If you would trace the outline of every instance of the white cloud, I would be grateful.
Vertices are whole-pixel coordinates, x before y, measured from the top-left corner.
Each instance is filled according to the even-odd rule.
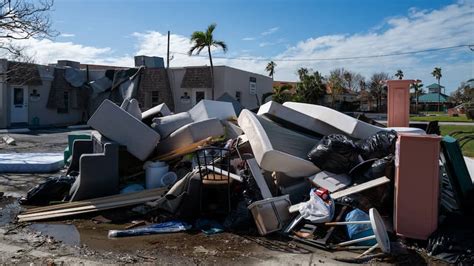
[[[376,31],[369,29],[364,33],[316,36],[291,45],[271,58],[277,63],[275,76],[276,80],[297,80],[296,70],[301,67],[313,68],[327,75],[332,68],[341,67],[358,72],[369,78],[373,72],[384,71],[393,74],[398,69],[403,69],[406,79],[421,79],[425,85],[436,81],[430,74],[435,65],[441,67],[443,71],[442,83],[450,90],[455,89],[461,81],[474,77],[474,54],[466,48],[443,52],[352,60],[291,62],[277,60],[284,58],[296,59],[327,58],[335,58],[386,54],[420,50],[472,43],[474,34],[474,5],[459,2],[436,10],[424,10],[410,9],[405,16],[387,18]],[[156,31],[134,32],[131,37],[136,43],[134,55],[118,54],[109,47],[95,47],[69,42],[57,42],[49,40],[28,40],[21,43],[30,47],[29,51],[39,63],[50,63],[60,59],[67,59],[90,63],[133,66],[133,55],[166,56],[167,45],[167,35]],[[190,46],[189,37],[172,33],[170,40],[171,44],[172,67],[209,64],[206,51],[202,51],[201,56],[187,56]],[[218,49],[213,49],[214,61],[216,65],[227,65],[254,72],[265,74],[266,59],[258,56],[249,57],[253,60],[235,60],[218,58],[225,55]],[[260,46],[267,47],[271,42],[261,42]],[[278,26],[265,32],[277,32]],[[238,47],[231,47],[231,51],[238,51]]]
[[[66,59],[69,60],[78,61],[82,63],[99,64],[105,64],[129,66],[133,66],[133,57],[125,55],[121,56],[114,56],[114,53],[112,49],[108,47],[100,48],[91,46],[87,46],[70,42],[58,42],[47,39],[38,40],[36,39],[29,39],[27,40],[20,40],[16,41],[16,44],[25,48],[24,51],[28,56],[33,58],[35,62],[42,64],[54,63],[58,60]]]
[[[68,38],[75,37],[75,34],[69,33],[63,33],[59,35],[61,36],[60,37]]]
[[[241,40],[246,41],[252,41],[256,39],[255,37],[245,37]]]
[[[272,34],[279,30],[279,27],[275,27],[271,28],[261,33],[262,36],[264,36]]]

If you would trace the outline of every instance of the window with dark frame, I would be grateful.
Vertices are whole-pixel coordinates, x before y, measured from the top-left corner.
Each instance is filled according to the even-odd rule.
[[[241,101],[241,92],[240,91],[236,91],[235,93],[235,97],[238,102],[240,103]]]
[[[151,103],[152,107],[153,107],[159,104],[159,91],[152,91],[151,94]]]
[[[64,105],[63,107],[57,109],[57,112],[60,113],[68,113],[69,111],[69,93],[68,91],[64,91],[63,97]]]

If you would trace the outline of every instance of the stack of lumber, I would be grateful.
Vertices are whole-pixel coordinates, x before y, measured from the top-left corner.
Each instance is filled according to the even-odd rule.
[[[140,204],[150,201],[156,200],[162,197],[167,192],[167,188],[158,188],[138,192],[116,195],[92,199],[85,201],[70,202],[56,205],[34,208],[28,210],[18,216],[18,222],[24,222],[42,220],[54,218],[63,217],[81,214],[106,210]]]
[[[151,160],[169,161],[178,157],[186,155],[195,151],[204,146],[205,146],[209,145],[212,141],[212,137],[208,137],[208,138],[202,140],[191,144],[187,146],[183,147],[177,149],[167,153],[159,156]]]

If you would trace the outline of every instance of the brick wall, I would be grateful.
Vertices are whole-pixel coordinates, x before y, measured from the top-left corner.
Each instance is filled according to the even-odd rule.
[[[181,84],[181,88],[211,88],[212,85],[211,72],[209,67],[189,67],[188,69],[187,67]]]
[[[146,68],[141,74],[140,81],[137,98],[141,106],[143,111],[147,110],[153,107],[151,99],[152,92],[158,92],[159,103],[165,103],[172,110],[174,110],[174,103],[171,90],[168,76],[166,68]]]

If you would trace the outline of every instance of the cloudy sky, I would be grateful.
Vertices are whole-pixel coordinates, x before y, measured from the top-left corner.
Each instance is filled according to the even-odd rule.
[[[451,92],[462,82],[474,77],[474,47],[464,47],[420,53],[382,57],[375,56],[428,50],[463,45],[474,45],[474,0],[450,1],[362,0],[358,1],[342,0],[300,1],[249,1],[217,0],[213,1],[91,0],[56,0],[51,15],[54,29],[61,33],[56,38],[40,40],[33,39],[22,42],[38,63],[51,63],[63,58],[88,63],[133,66],[133,55],[152,55],[166,57],[166,31],[171,30],[171,67],[209,64],[206,55],[189,57],[185,54],[190,49],[189,36],[194,30],[203,30],[211,23],[217,23],[215,38],[226,41],[229,51],[225,54],[215,50],[215,64],[231,66],[249,71],[266,74],[264,69],[270,59],[277,63],[275,80],[297,81],[296,70],[302,66],[328,74],[331,69],[343,67],[368,77],[374,72],[385,71],[393,75],[397,69],[402,69],[407,79],[420,79],[427,85],[436,81],[430,74],[434,67],[441,67],[443,74],[441,82]],[[366,56],[371,58],[342,59]]]

